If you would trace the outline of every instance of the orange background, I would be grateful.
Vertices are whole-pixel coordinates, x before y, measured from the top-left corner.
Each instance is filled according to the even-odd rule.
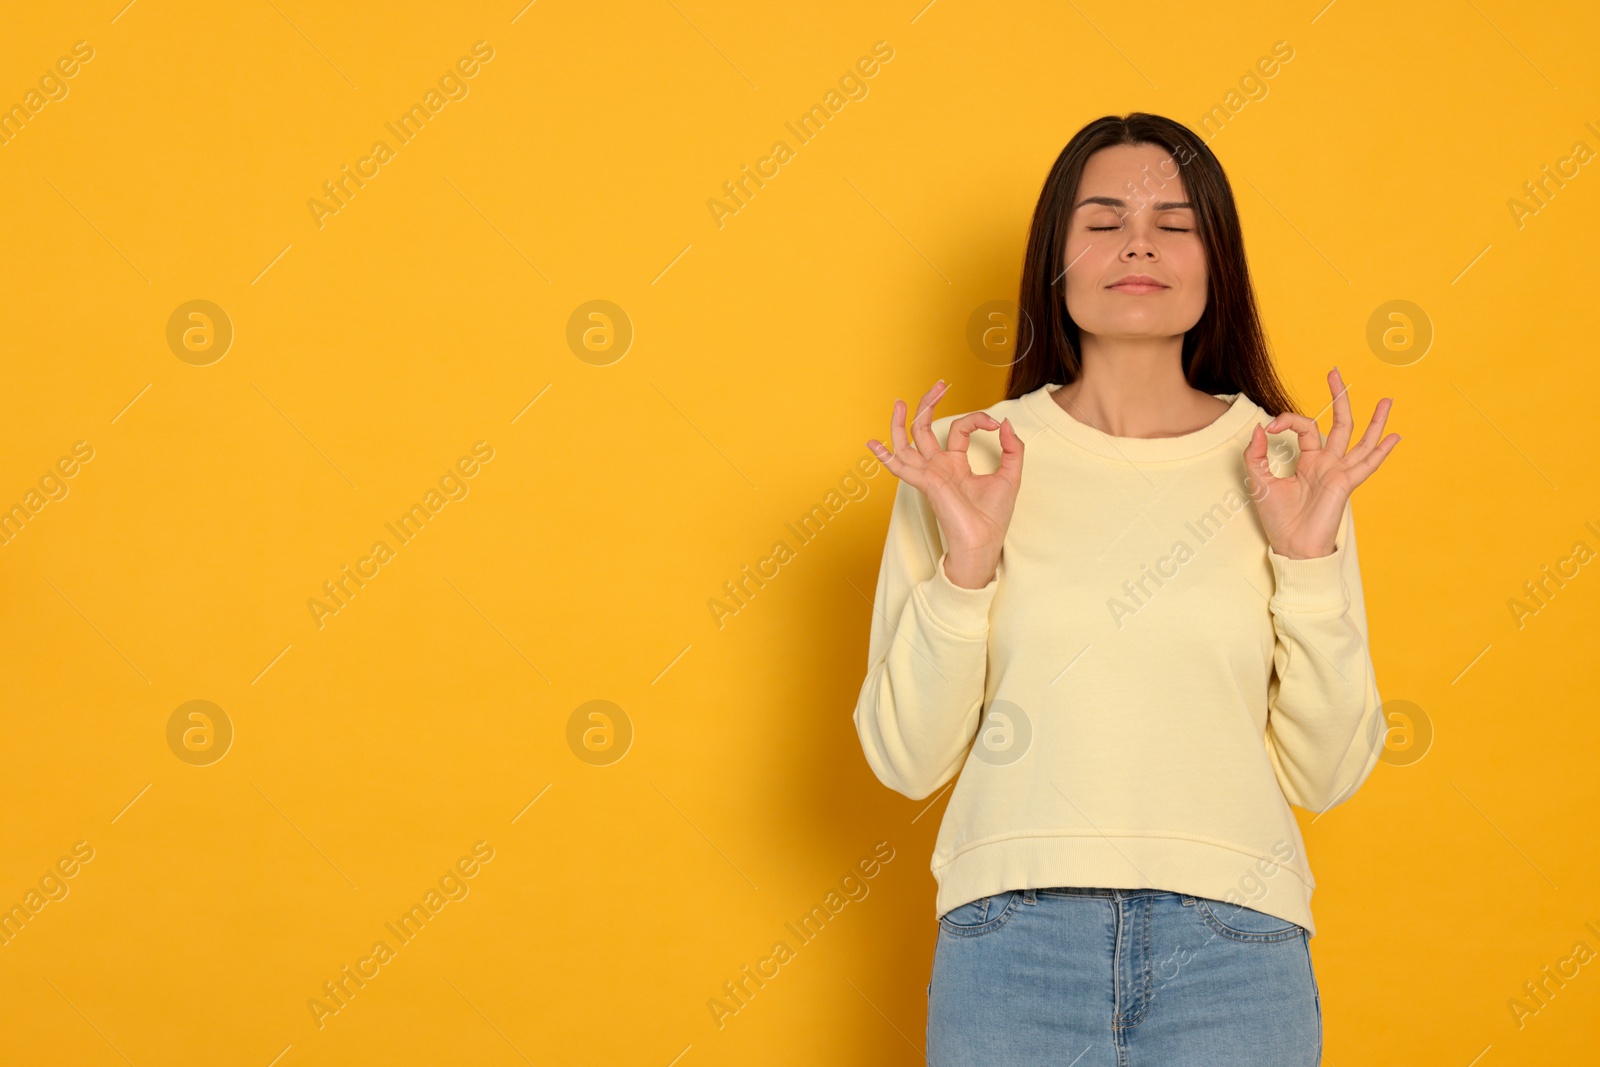
[[[1203,129],[1233,179],[1270,338],[1303,411],[1322,412],[1329,366],[1343,370],[1361,426],[1384,395],[1403,444],[1355,498],[1379,690],[1433,736],[1421,759],[1403,736],[1354,800],[1303,826],[1318,880],[1316,958],[1330,1063],[1539,1064],[1582,1060],[1600,1037],[1600,974],[1586,964],[1520,1027],[1507,1003],[1584,943],[1600,951],[1600,863],[1594,854],[1600,491],[1591,451],[1598,177],[1577,161],[1534,213],[1510,204],[1580,142],[1600,151],[1599,15],[1581,4],[1245,5],[702,4],[217,5],[114,0],[13,11],[0,38],[0,105],[39,103],[0,148],[0,189],[7,203],[0,507],[39,505],[0,548],[5,703],[0,904],[39,902],[0,950],[0,1059],[95,1064],[920,1063],[934,929],[927,861],[945,797],[912,804],[871,777],[851,723],[894,478],[852,478],[895,400],[951,379],[941,416],[994,403],[1006,372],[966,339],[975,310],[1014,297],[1027,224],[1047,167],[1076,128],[1102,114],[1151,109],[1192,125],[1218,105],[1226,121]],[[786,130],[882,41],[893,53],[808,144]],[[1369,320],[1390,300],[1412,301],[1433,337],[1425,354],[1368,344]],[[719,1026],[707,1004],[783,939],[794,949],[774,980]],[[483,41],[490,51],[408,142],[386,130]],[[719,621],[709,604],[784,538],[795,551],[755,598]],[[783,139],[794,151],[721,226],[708,203]],[[1518,620],[1511,603],[1583,541],[1588,561],[1535,614]],[[382,139],[394,150],[334,214],[307,207]],[[851,885],[868,889],[803,944],[784,925]],[[220,309],[186,349],[167,340],[173,313],[196,299]],[[307,604],[350,566],[370,577],[320,624]],[[373,975],[334,1013],[307,1007],[348,965]],[[803,546],[786,529],[837,489],[837,513]],[[437,511],[407,543],[386,528],[436,489]],[[410,942],[386,931],[432,891],[439,910]],[[1267,80],[1247,77],[1281,40],[1294,54]],[[57,84],[46,77],[80,40],[93,54]],[[173,715],[197,699],[221,710],[203,721]],[[480,441],[493,458],[452,477]]]

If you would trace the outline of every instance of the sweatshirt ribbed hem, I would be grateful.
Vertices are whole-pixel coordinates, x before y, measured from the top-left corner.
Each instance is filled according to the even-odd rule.
[[[1351,599],[1342,579],[1343,553],[1342,545],[1327,556],[1299,559],[1281,556],[1269,547],[1267,553],[1275,578],[1276,590],[1270,602],[1274,608],[1300,612],[1319,611],[1346,611]]]
[[[931,869],[938,884],[936,916],[970,901],[1015,889],[1072,886],[1131,889],[1154,889],[1240,903],[1253,909],[1293,922],[1316,935],[1310,900],[1315,883],[1308,869],[1279,864],[1273,856],[1192,837],[1123,834],[1087,829],[1081,832],[1054,832],[1015,836],[966,847],[941,867],[936,860]],[[1304,852],[1297,833],[1290,844],[1298,856]]]
[[[955,585],[945,571],[945,556],[941,556],[932,579],[920,587],[928,609],[934,620],[958,636],[977,638],[985,637],[988,631],[988,612],[998,590],[998,574],[984,587],[971,589]]]

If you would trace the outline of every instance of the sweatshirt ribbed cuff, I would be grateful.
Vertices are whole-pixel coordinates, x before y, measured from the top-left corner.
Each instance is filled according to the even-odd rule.
[[[1293,611],[1319,611],[1348,608],[1350,601],[1342,576],[1343,546],[1336,547],[1333,553],[1321,557],[1298,559],[1279,555],[1268,546],[1267,555],[1275,576],[1276,590],[1271,602],[1273,607]]]
[[[929,609],[936,620],[954,633],[964,636],[977,637],[986,635],[988,628],[988,612],[998,588],[998,575],[985,586],[977,589],[971,589],[955,585],[945,572],[945,557],[941,556],[934,576],[921,587]]]

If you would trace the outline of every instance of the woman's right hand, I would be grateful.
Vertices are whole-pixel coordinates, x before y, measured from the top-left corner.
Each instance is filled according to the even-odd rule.
[[[949,387],[942,379],[921,398],[907,438],[904,401],[896,400],[891,419],[892,455],[875,439],[866,442],[871,451],[892,473],[921,491],[928,498],[946,542],[945,573],[954,584],[966,588],[981,588],[994,579],[1020,484],[1024,446],[1008,419],[998,422],[981,410],[957,418],[949,427],[946,447],[941,448],[931,426],[934,407]],[[998,430],[1002,454],[999,468],[989,475],[973,474],[966,454],[970,435],[975,429]]]

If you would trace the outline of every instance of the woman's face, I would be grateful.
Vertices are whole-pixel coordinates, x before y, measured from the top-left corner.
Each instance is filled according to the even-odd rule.
[[[1117,145],[1095,152],[1086,163],[1071,213],[1065,255],[1067,311],[1083,333],[1106,337],[1136,338],[1181,336],[1197,323],[1206,306],[1207,280],[1205,253],[1177,164],[1166,150],[1153,144]],[[1125,281],[1134,275],[1154,280],[1148,284]]]

